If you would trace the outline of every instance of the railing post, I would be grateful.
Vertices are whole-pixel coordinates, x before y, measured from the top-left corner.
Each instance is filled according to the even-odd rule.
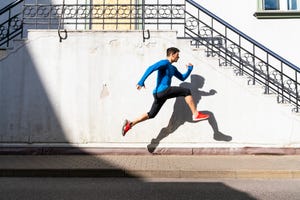
[[[225,57],[224,55],[225,59],[225,65],[226,67],[228,62],[227,61],[228,57],[227,59],[228,55],[228,50],[227,35],[227,27],[225,27]]]
[[[21,21],[22,25],[21,36],[22,39],[24,36],[24,17],[25,3],[23,3],[21,14],[22,16],[22,23]]]
[[[144,43],[146,39],[150,39],[150,31],[148,30],[146,31],[147,33],[146,35],[145,31],[145,0],[142,0],[142,27],[143,37],[143,41]]]
[[[298,85],[298,74],[296,70],[295,71],[295,85],[296,99],[296,103],[295,112],[297,112],[298,114],[299,108],[299,100]]]
[[[241,51],[241,38],[239,35],[238,53],[239,55],[238,54],[239,60],[239,68],[240,72],[239,70],[239,75],[243,75],[243,69],[244,71],[243,66]]]
[[[7,40],[7,45],[5,46],[9,47],[10,38],[10,34],[11,20],[11,7],[8,12],[9,12],[9,18],[8,16],[9,22],[8,20],[7,34],[6,38]]]
[[[186,3],[188,2],[184,1],[184,24],[183,31],[184,35],[183,35],[185,39],[186,37],[186,31],[187,17],[187,8],[186,10],[187,6]],[[198,25],[198,30],[200,33],[200,29]],[[200,14],[199,14],[199,18],[200,18]],[[199,11],[198,9],[198,14],[199,12]]]
[[[252,54],[253,54],[252,58],[253,68],[254,66],[253,75],[252,83],[254,86],[256,81],[255,80],[257,68],[256,70],[255,56],[255,52],[256,54],[255,50],[255,46],[253,43],[253,45],[252,49],[253,47],[252,52],[253,50]]]
[[[265,93],[265,94],[269,94],[269,85],[270,81],[269,83],[270,79],[269,68],[270,67],[269,60],[269,55],[267,52],[267,59],[266,57],[267,62],[266,66],[267,74],[266,81],[265,86],[266,84]]]
[[[145,28],[145,0],[142,0],[142,29],[144,32]]]
[[[64,26],[64,22],[65,6],[65,0],[63,0],[61,15],[59,18],[58,33],[59,38],[59,42],[63,42],[61,41],[67,39],[68,36],[67,31],[64,27],[62,28],[64,28],[63,31],[65,35],[63,37],[62,34],[61,27],[63,23]]]
[[[281,96],[282,98],[280,103],[284,103],[284,87],[283,72],[283,64],[281,61],[281,78],[280,76],[281,80]]]

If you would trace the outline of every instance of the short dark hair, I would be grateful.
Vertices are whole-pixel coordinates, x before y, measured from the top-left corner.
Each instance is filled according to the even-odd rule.
[[[177,48],[175,47],[172,47],[168,48],[166,52],[167,56],[169,56],[178,52],[179,52],[181,51]]]

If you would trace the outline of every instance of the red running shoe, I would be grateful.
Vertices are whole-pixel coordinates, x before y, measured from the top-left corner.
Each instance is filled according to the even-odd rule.
[[[198,111],[198,112],[197,116],[193,116],[193,121],[199,121],[204,120],[209,118],[209,115],[207,114],[202,113]]]
[[[125,136],[127,132],[131,129],[131,122],[127,120],[125,120],[122,128],[122,135]]]

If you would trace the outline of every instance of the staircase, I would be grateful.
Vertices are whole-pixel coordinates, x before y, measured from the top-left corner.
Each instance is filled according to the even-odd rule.
[[[52,4],[50,0],[48,4],[30,4],[23,0],[17,0],[0,10],[0,15],[8,15],[8,19],[0,24],[0,45],[2,49],[12,48],[11,41],[16,37],[22,38],[26,37],[28,29],[57,29],[60,42],[64,39],[67,39],[67,30],[125,30],[143,30],[142,36],[144,41],[151,37],[150,30],[176,30],[178,33],[178,38],[191,40],[191,45],[195,47],[206,46],[206,53],[207,57],[217,57],[219,61],[219,66],[229,66],[233,68],[235,74],[239,76],[247,76],[249,85],[253,85],[258,84],[263,86],[265,94],[276,94],[276,99],[278,103],[289,103],[293,106],[292,111],[299,112],[299,68],[248,36],[207,10],[203,7],[192,0],[180,1],[165,3],[154,4],[149,1],[145,0],[140,4],[112,4],[106,3],[94,5],[67,4],[63,0],[61,4]]]

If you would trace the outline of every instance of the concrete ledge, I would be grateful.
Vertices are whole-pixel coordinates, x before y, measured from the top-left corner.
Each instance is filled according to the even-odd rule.
[[[100,148],[86,147],[82,148],[74,147],[0,147],[0,155],[151,155],[146,148]],[[300,155],[300,148],[278,148],[256,147],[228,148],[186,148],[157,148],[152,154],[159,155]]]

